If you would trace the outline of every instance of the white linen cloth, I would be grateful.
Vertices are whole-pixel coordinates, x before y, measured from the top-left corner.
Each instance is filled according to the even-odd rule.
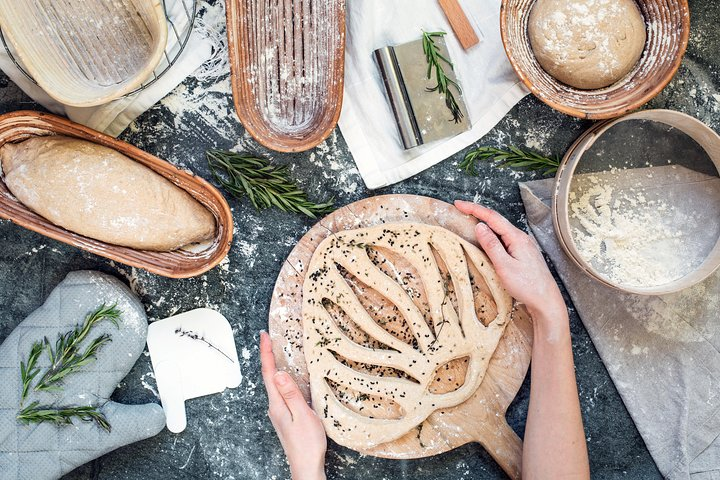
[[[64,105],[53,99],[43,90],[27,78],[14,64],[4,48],[0,47],[0,69],[31,98],[52,112],[67,117],[76,122],[113,136],[118,136],[136,118],[169,93],[179,84],[213,56],[215,43],[201,30],[195,27],[184,50],[173,66],[159,80],[149,87],[136,94],[120,98],[103,105],[92,107],[72,107]],[[173,21],[177,30],[181,35],[186,26],[188,18],[183,6],[183,0],[166,0],[169,16]],[[170,24],[168,24],[168,51],[173,52],[179,47],[177,38]],[[188,5],[192,7],[192,1],[185,0]]]
[[[345,84],[343,105],[339,125],[367,188],[375,189],[401,181],[430,167],[470,145],[494,127],[510,109],[528,93],[512,69],[502,45],[499,26],[500,0],[459,0],[481,41],[466,52],[459,44],[437,0],[347,0],[347,38],[345,61]],[[462,88],[472,129],[450,139],[436,142],[404,151],[381,76],[372,54],[374,50],[389,45],[396,45],[419,39],[423,31],[446,31],[446,43]]]

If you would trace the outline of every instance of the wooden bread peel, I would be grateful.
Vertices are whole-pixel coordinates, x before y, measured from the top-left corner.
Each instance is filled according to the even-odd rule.
[[[522,453],[522,442],[506,422],[505,413],[523,382],[529,366],[532,342],[532,325],[525,311],[518,308],[493,356],[483,381],[477,391],[465,402],[455,407],[436,411],[418,427],[399,439],[371,449],[355,448],[362,453],[385,458],[406,459],[426,457],[445,452],[471,442],[480,443],[511,478],[520,478]],[[303,351],[302,290],[306,268],[318,244],[333,232],[385,223],[409,221],[442,226],[474,243],[474,226],[477,221],[459,213],[453,206],[439,200],[412,195],[388,195],[365,199],[341,208],[318,223],[301,239],[284,264],[274,290],[269,317],[269,331],[272,338],[278,367],[292,374],[309,400],[309,378]],[[458,372],[451,369],[438,376],[438,384],[452,389]]]
[[[457,0],[438,0],[438,1],[463,49],[467,50],[479,43],[479,39],[471,23]]]

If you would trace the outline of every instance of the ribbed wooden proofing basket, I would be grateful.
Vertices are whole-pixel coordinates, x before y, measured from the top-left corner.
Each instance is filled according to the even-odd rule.
[[[542,69],[533,52],[528,35],[528,18],[536,0],[503,0],[500,15],[502,40],[508,57],[517,74],[534,95],[554,109],[579,118],[594,119],[614,118],[639,108],[657,95],[670,81],[679,67],[687,46],[690,28],[688,0],[636,0],[648,26],[645,50],[634,70],[616,83],[606,88],[597,90],[582,90],[571,87],[557,80]]]
[[[637,112],[612,120],[596,123],[576,140],[565,155],[559,167],[552,199],[553,221],[557,238],[563,249],[569,257],[579,268],[599,282],[624,292],[642,295],[661,295],[676,292],[690,287],[704,280],[720,267],[720,238],[703,262],[695,270],[668,284],[644,287],[631,287],[610,281],[594,268],[580,253],[575,245],[571,231],[570,217],[571,213],[570,202],[571,185],[575,171],[583,156],[604,133],[619,123],[631,120],[645,120],[657,122],[676,128],[695,140],[709,156],[716,168],[720,173],[720,136],[705,124],[691,116],[676,111],[657,109]]]
[[[0,0],[0,27],[15,56],[40,87],[56,100],[66,105],[84,107],[100,105],[127,94],[141,85],[151,74],[163,57],[167,42],[168,27],[162,0],[111,0],[72,1]]]
[[[226,4],[231,80],[236,111],[245,129],[260,143],[270,149],[286,152],[295,152],[307,150],[317,145],[330,135],[338,121],[342,104],[344,76],[345,18],[345,0],[281,0],[270,2],[255,0],[227,0]]]
[[[220,192],[204,180],[176,167],[171,164],[126,143],[60,117],[48,114],[28,111],[19,111],[0,116],[0,147],[7,142],[18,142],[33,136],[60,135],[78,138],[111,148],[151,169],[191,195],[214,214],[216,222],[216,234],[212,244],[203,250],[195,253],[182,250],[167,252],[144,251],[106,243],[71,232],[53,224],[24,206],[10,192],[4,182],[4,178],[0,175],[0,217],[48,237],[124,264],[144,269],[155,274],[173,278],[185,278],[202,274],[215,266],[227,255],[232,241],[233,221],[229,206]]]

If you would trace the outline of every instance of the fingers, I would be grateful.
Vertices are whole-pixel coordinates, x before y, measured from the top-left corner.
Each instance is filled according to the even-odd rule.
[[[478,242],[496,268],[500,267],[506,263],[512,258],[508,253],[505,247],[495,233],[484,223],[478,223],[475,228],[475,232]]]
[[[260,335],[260,349],[261,369],[263,380],[269,400],[269,408],[271,412],[276,411],[280,415],[286,408],[284,401],[274,382],[274,377],[277,372],[274,356],[272,349],[272,344],[268,333],[263,331]]]
[[[498,235],[502,237],[503,241],[508,245],[525,235],[522,231],[518,229],[504,217],[493,210],[474,203],[460,200],[453,202],[457,209],[463,213],[471,215],[484,222]]]
[[[310,414],[311,410],[295,381],[285,372],[277,372],[274,377],[274,382],[291,414],[294,419],[300,418],[300,416]]]

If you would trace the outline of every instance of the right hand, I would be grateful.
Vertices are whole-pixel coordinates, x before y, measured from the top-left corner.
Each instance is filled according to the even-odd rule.
[[[320,419],[314,411],[306,402],[302,393],[293,379],[285,372],[277,371],[270,338],[266,332],[260,332],[260,353],[262,368],[262,374],[269,401],[269,416],[286,454],[293,480],[325,480],[324,464],[327,445],[326,433]]]
[[[566,308],[560,291],[537,245],[531,237],[515,227],[504,217],[491,209],[469,202],[457,200],[454,206],[463,213],[471,215],[480,220],[475,229],[475,233],[479,244],[490,259],[503,285],[510,295],[525,305],[534,319],[545,317],[566,318]]]

